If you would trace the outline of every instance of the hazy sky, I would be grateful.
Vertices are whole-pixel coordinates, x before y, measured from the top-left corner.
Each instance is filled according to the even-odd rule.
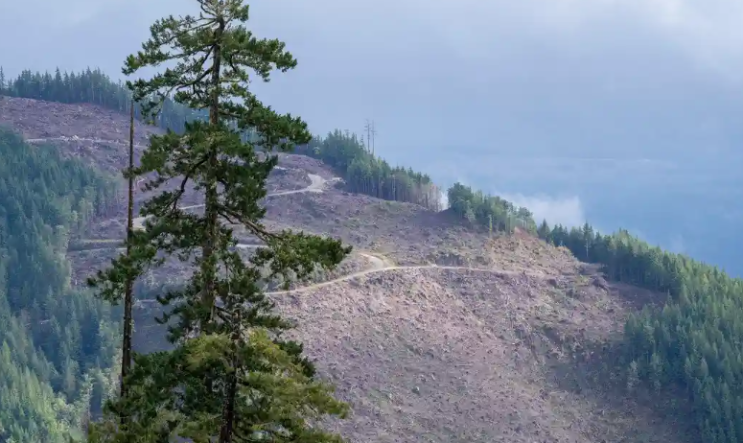
[[[705,158],[715,165],[741,144],[743,117],[743,3],[731,0],[272,0],[252,1],[254,30],[261,36],[282,38],[299,60],[298,70],[279,76],[262,90],[264,99],[279,109],[303,115],[318,134],[337,127],[361,132],[366,117],[376,119],[378,150],[392,160],[430,168],[446,181],[500,170],[506,178],[514,169],[503,158],[540,158],[565,157],[643,159],[657,160]],[[126,54],[137,49],[152,21],[164,14],[184,12],[192,0],[0,0],[0,62],[11,75],[23,68],[38,69],[100,67],[116,77]],[[568,194],[566,217],[580,218],[580,201]],[[494,189],[503,189],[502,181],[491,184]],[[596,168],[587,163],[586,174]]]

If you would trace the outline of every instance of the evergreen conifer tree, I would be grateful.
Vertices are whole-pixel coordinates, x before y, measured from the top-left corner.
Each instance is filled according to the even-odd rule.
[[[266,280],[281,277],[286,281],[309,278],[317,267],[332,269],[350,252],[340,241],[288,230],[272,232],[260,222],[266,212],[259,202],[267,194],[265,181],[278,160],[272,150],[287,150],[311,140],[304,121],[290,115],[281,115],[259,101],[248,89],[250,70],[266,82],[274,69],[285,71],[296,67],[296,61],[279,40],[257,39],[245,26],[249,8],[240,0],[198,0],[199,16],[169,17],[156,21],[141,51],[127,59],[123,73],[130,75],[144,67],[172,66],[149,79],[126,83],[147,115],[156,116],[166,96],[193,109],[209,109],[209,120],[185,123],[185,132],[152,136],[135,174],[148,177],[147,188],[154,191],[170,180],[179,183],[175,191],[162,191],[143,205],[141,215],[148,217],[143,231],[126,239],[132,254],[114,259],[113,266],[90,280],[109,299],[123,293],[126,280],[162,263],[166,255],[174,256],[194,266],[194,275],[181,289],[170,291],[158,300],[169,309],[158,321],[168,324],[170,351],[134,356],[134,364],[125,381],[128,394],[108,404],[109,416],[124,414],[131,419],[123,424],[112,418],[90,427],[89,441],[164,442],[185,438],[195,442],[275,441],[308,442],[342,441],[314,425],[326,414],[345,415],[347,406],[333,398],[331,387],[313,379],[314,367],[302,354],[302,345],[282,338],[282,333],[294,325],[273,312],[273,303],[262,293]],[[247,262],[238,254],[233,228],[238,224],[265,243]],[[179,210],[182,197],[192,187],[204,197],[204,216]],[[254,130],[258,137],[245,142],[240,135],[244,130]]]

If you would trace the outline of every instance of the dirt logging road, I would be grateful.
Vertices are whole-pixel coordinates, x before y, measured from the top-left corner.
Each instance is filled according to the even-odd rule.
[[[513,271],[463,266],[445,266],[434,264],[406,265],[397,265],[385,256],[373,253],[359,252],[361,256],[368,260],[370,268],[330,280],[284,291],[274,291],[266,294],[277,295],[309,291],[372,274],[403,270],[416,270],[431,269],[480,272],[490,273],[498,275],[527,275],[539,278],[544,277],[544,274],[527,271]],[[305,193],[323,193],[334,183],[340,181],[339,177],[326,179],[316,174],[306,173],[311,183],[302,189],[279,191],[267,194],[266,198],[270,198]],[[120,140],[109,140],[62,136],[62,137],[27,139],[28,143],[38,143],[60,141],[66,142],[77,141],[85,141],[97,143],[129,145],[128,143]],[[95,246],[85,249],[121,249],[121,239],[98,239],[94,240],[80,240],[84,243],[87,242]],[[134,230],[142,230],[147,217],[136,217],[133,221]],[[237,247],[243,249],[252,249],[261,247],[261,244],[254,244],[238,243]],[[180,207],[181,210],[187,211],[204,207],[204,203]],[[154,302],[154,300],[139,300],[140,303]],[[276,170],[286,170],[290,169],[277,166]],[[142,145],[135,145],[142,148]]]

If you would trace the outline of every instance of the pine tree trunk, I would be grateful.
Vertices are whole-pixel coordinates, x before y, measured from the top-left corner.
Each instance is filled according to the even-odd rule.
[[[219,443],[231,443],[233,439],[235,414],[235,406],[237,386],[237,375],[234,371],[229,377],[227,391],[225,396],[222,414],[222,425],[220,430]],[[237,367],[232,369],[236,371]]]
[[[123,399],[127,393],[125,378],[128,375],[132,360],[131,356],[132,348],[132,333],[133,283],[133,277],[128,277],[125,284],[123,338],[120,394]],[[130,174],[128,180],[128,198],[127,221],[127,241],[126,254],[128,258],[131,253],[131,242],[133,234],[133,199],[134,177]],[[129,159],[129,167],[130,173],[134,165],[134,103],[132,99],[130,107]],[[123,412],[120,417],[122,424],[126,422],[127,418]]]
[[[201,327],[205,326],[213,317],[215,298],[216,267],[211,260],[215,250],[218,224],[218,197],[216,173],[218,166],[217,150],[216,146],[210,146],[208,161],[207,184],[205,194],[205,207],[206,229],[203,248],[202,265],[204,284],[202,299],[203,304],[202,308],[206,310]],[[219,123],[219,92],[222,48],[220,39],[225,27],[224,19],[220,18],[219,27],[216,31],[216,41],[214,49],[211,78],[212,88],[209,122],[212,129],[216,128]]]
[[[208,170],[206,175],[207,181],[205,196],[205,235],[202,254],[202,263],[201,267],[203,275],[204,283],[202,298],[202,318],[198,327],[200,331],[204,330],[212,320],[214,313],[214,307],[216,296],[216,266],[213,261],[218,225],[218,195],[216,174],[218,166],[217,147],[212,145],[209,149],[207,164]],[[211,81],[213,86],[209,116],[210,129],[215,129],[219,123],[219,94],[221,59],[221,35],[224,30],[225,24],[220,16],[219,27],[216,31],[216,40],[213,57]],[[205,377],[204,381],[207,391],[212,392],[213,380]],[[226,432],[231,440],[231,430],[226,430],[223,422],[220,432],[220,441],[222,438],[222,434]]]
[[[216,268],[210,264],[210,258],[214,250],[218,224],[218,216],[217,209],[218,201],[217,184],[215,174],[218,167],[217,151],[215,146],[211,151],[208,158],[210,180],[206,190],[206,235],[204,249],[204,258],[207,268],[205,274],[204,294],[206,298],[205,302],[210,312],[207,321],[211,321],[213,315],[215,299],[214,281],[216,277]],[[222,417],[222,423],[220,428],[219,443],[231,443],[233,439],[237,382],[237,375],[233,357],[233,366],[227,380],[227,388],[224,394]],[[213,62],[212,83],[213,87],[210,111],[210,124],[214,129],[219,123],[219,94],[221,59],[221,36],[225,28],[225,24],[220,17],[219,27],[216,32],[216,44],[214,49]],[[236,342],[239,338],[240,321],[236,321],[231,339]]]
[[[233,439],[235,416],[235,405],[237,393],[237,379],[238,363],[235,357],[235,352],[233,349],[232,363],[232,372],[228,375],[227,388],[223,404],[222,417],[222,421],[219,438],[219,443],[231,443]],[[233,330],[231,338],[235,347],[240,339],[240,329],[242,325],[239,315],[233,325]]]

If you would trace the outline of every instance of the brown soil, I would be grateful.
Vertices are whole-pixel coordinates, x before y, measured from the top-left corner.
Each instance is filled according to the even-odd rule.
[[[673,396],[652,396],[642,391],[628,396],[615,349],[627,314],[662,298],[645,290],[606,282],[594,266],[579,263],[565,249],[555,248],[521,232],[511,236],[494,236],[465,225],[451,213],[435,213],[414,205],[384,201],[331,188],[322,193],[293,194],[266,199],[268,227],[288,227],[339,237],[356,249],[337,271],[319,278],[325,284],[273,295],[285,314],[300,321],[297,333],[323,374],[338,386],[338,395],[351,403],[354,413],[348,420],[328,424],[355,442],[509,442],[692,442],[696,436],[683,420],[683,405],[674,417],[666,406]],[[14,99],[0,101],[0,124],[9,124],[31,138],[70,136],[122,139],[128,124],[126,117],[90,106],[73,106]],[[306,172],[330,179],[334,173],[316,160],[301,156],[283,155],[280,164],[293,171],[273,174],[272,191],[303,188],[309,183]],[[151,320],[158,310],[154,303],[138,303],[136,343],[141,352],[164,347],[161,333]],[[109,153],[98,146],[85,147],[67,142],[57,144],[64,153],[81,157],[103,169],[112,170],[123,162],[123,145]],[[116,253],[112,248],[69,252],[77,284]],[[116,218],[95,221],[86,234],[87,239],[115,239],[124,236],[122,210]],[[185,268],[173,262],[148,278],[153,285],[167,278],[184,278]],[[198,196],[191,194],[186,204],[199,203]]]

